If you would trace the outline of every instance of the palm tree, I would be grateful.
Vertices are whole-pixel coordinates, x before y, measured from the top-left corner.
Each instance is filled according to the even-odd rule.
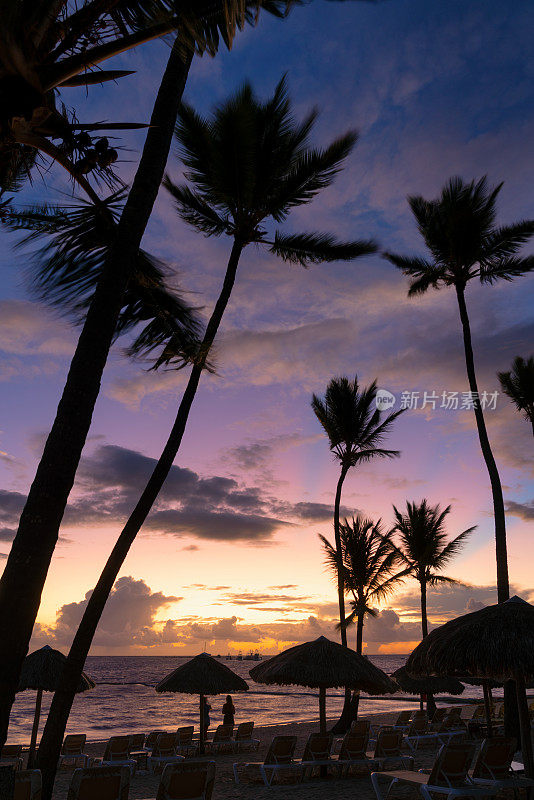
[[[534,357],[532,356],[527,359],[520,357],[516,357],[513,362],[511,371],[498,373],[498,377],[503,391],[512,401],[518,410],[523,413],[525,417],[531,424],[534,433]]]
[[[260,102],[248,84],[216,110],[210,119],[201,118],[189,105],[182,104],[175,134],[190,185],[176,185],[166,176],[165,185],[173,198],[180,218],[207,236],[229,236],[232,245],[221,291],[207,325],[202,343],[195,355],[191,373],[166,445],[138,502],[120,535],[88,603],[68,656],[61,684],[54,696],[39,749],[39,764],[43,772],[44,800],[51,796],[55,767],[76,687],[107,599],[130,547],[152,507],[178,452],[201,376],[230,298],[242,253],[251,244],[262,246],[285,261],[303,266],[342,259],[348,261],[377,250],[371,241],[340,242],[330,235],[321,233],[285,234],[278,231],[269,239],[263,226],[269,219],[281,224],[292,209],[310,202],[322,189],[330,185],[355,143],[356,135],[351,131],[322,149],[310,148],[308,141],[317,114],[313,112],[300,123],[295,122],[283,78],[267,102]],[[155,360],[154,367],[174,365],[180,356],[172,336]],[[161,338],[152,345],[160,350]],[[145,349],[146,338],[140,343]]]
[[[380,520],[376,522],[359,514],[350,522],[346,519],[340,527],[341,558],[345,593],[352,595],[351,605],[352,610],[345,620],[346,628],[356,622],[356,651],[361,655],[363,648],[363,630],[366,615],[374,617],[378,614],[374,605],[385,599],[404,577],[405,572],[395,573],[395,569],[400,559],[391,545],[392,532],[383,533]],[[336,547],[331,544],[326,537],[320,535],[326,555],[326,562],[337,582],[339,565]],[[355,719],[357,717],[359,698],[359,692],[355,692],[351,704]]]
[[[456,293],[462,326],[467,374],[480,444],[491,483],[494,510],[498,598],[500,603],[509,598],[509,587],[505,515],[501,482],[489,440],[478,391],[469,320],[465,297],[467,282],[478,278],[481,283],[490,285],[501,279],[509,281],[534,269],[534,256],[518,256],[521,247],[534,235],[534,220],[527,220],[500,227],[495,225],[496,203],[502,184],[490,189],[485,178],[467,183],[457,176],[450,179],[443,189],[439,198],[429,201],[419,196],[408,197],[408,201],[420,232],[431,255],[430,259],[385,253],[385,257],[411,278],[409,296],[424,294],[430,287],[453,286]]]
[[[109,168],[118,156],[116,150],[102,144],[95,149],[92,135],[103,129],[124,129],[138,126],[127,123],[79,123],[74,112],[67,112],[63,103],[58,102],[58,93],[73,87],[88,87],[132,75],[130,70],[101,70],[99,65],[113,56],[175,31],[184,47],[215,55],[221,37],[230,48],[237,29],[254,20],[261,5],[277,16],[286,12],[294,0],[147,0],[121,2],[114,0],[86,0],[80,4],[37,2],[30,0],[8,0],[2,4],[0,47],[0,81],[3,113],[0,125],[0,190],[11,183],[13,172],[30,174],[35,151],[62,165],[96,202],[97,196],[85,176],[95,171],[98,177],[109,178]]]
[[[420,504],[407,502],[405,512],[401,512],[393,505],[395,524],[391,533],[397,533],[398,544],[390,544],[399,561],[404,567],[404,575],[412,575],[420,584],[421,624],[423,639],[428,635],[427,588],[441,583],[454,584],[458,581],[440,573],[459,552],[467,539],[477,526],[467,529],[449,541],[445,529],[445,521],[451,510],[451,505],[442,510],[438,504],[432,508],[424,498]],[[435,705],[431,694],[427,692],[427,707],[432,714],[435,709]]]
[[[11,708],[14,701],[22,663],[27,651],[46,576],[58,536],[59,528],[89,428],[109,350],[115,334],[123,297],[163,176],[177,115],[193,54],[187,38],[184,45],[179,38],[173,45],[156,98],[140,162],[91,300],[51,431],[49,435],[19,523],[19,527],[0,581],[0,747],[5,743]],[[243,17],[230,12],[231,8],[240,9],[244,3],[248,11],[244,19],[254,23],[256,16],[251,13],[259,4],[242,0],[222,0],[215,5],[209,0],[209,15],[200,17],[200,27],[213,48],[218,44],[218,31],[226,43],[230,43],[235,26]],[[271,14],[283,15],[287,4],[281,0],[265,0],[265,7]],[[115,5],[111,0],[89,0],[90,7]],[[206,9],[195,2],[190,5],[190,10]],[[179,4],[187,12],[189,5],[188,0]]]
[[[395,412],[383,419],[382,413],[376,406],[376,381],[360,392],[357,375],[351,382],[347,377],[333,378],[328,385],[323,399],[313,394],[311,405],[329,440],[330,448],[341,468],[336,490],[334,505],[334,525],[335,545],[339,566],[337,574],[341,642],[346,648],[347,642],[344,597],[345,592],[340,529],[340,509],[343,484],[350,469],[378,457],[385,458],[398,457],[399,452],[378,447],[389,430],[391,425],[402,411]],[[341,718],[334,728],[334,732],[342,732],[349,727],[351,721],[350,702],[350,690],[346,690],[344,707]]]

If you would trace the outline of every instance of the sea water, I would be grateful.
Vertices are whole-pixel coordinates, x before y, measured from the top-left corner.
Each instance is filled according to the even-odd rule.
[[[94,656],[87,659],[86,672],[97,684],[94,689],[76,696],[67,727],[67,732],[87,734],[88,740],[102,740],[114,735],[144,732],[160,728],[172,730],[180,726],[193,724],[198,728],[199,700],[197,696],[167,693],[156,693],[154,688],[157,683],[188,659],[188,657],[162,656]],[[235,694],[233,698],[236,709],[236,722],[254,720],[256,726],[316,720],[318,712],[317,691],[296,686],[282,687],[257,684],[249,677],[249,671],[255,664],[253,660],[220,660],[245,679],[249,685],[249,692]],[[9,742],[28,742],[34,715],[35,691],[26,691],[18,694],[11,716],[9,735]],[[376,699],[362,693],[360,708],[362,714],[393,711],[418,707],[418,698],[401,693]],[[369,659],[389,675],[405,663],[406,655],[376,655]],[[341,712],[344,691],[332,689],[327,692],[327,715],[334,718]],[[222,723],[222,708],[225,696],[213,696],[208,699],[211,705],[211,729]],[[462,700],[483,697],[480,687],[466,686]],[[41,729],[45,719],[52,695],[45,692],[43,700]],[[436,702],[449,702],[449,698],[438,697]]]

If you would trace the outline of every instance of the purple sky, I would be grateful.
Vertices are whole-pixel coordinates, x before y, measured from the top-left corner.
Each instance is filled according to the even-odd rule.
[[[453,293],[446,290],[408,301],[405,278],[379,256],[304,270],[283,264],[267,253],[248,248],[242,261],[236,287],[217,345],[218,376],[204,376],[177,463],[156,508],[130,554],[103,620],[95,652],[194,653],[207,641],[214,652],[258,646],[267,651],[323,633],[334,637],[335,591],[324,565],[316,533],[332,534],[331,515],[337,470],[310,406],[311,392],[322,393],[332,375],[356,375],[364,386],[375,378],[400,401],[402,391],[438,394],[437,408],[407,411],[396,424],[387,444],[403,452],[398,460],[359,467],[347,479],[343,505],[391,523],[391,505],[422,499],[454,507],[448,524],[451,536],[474,524],[478,530],[448,573],[471,585],[447,589],[430,597],[433,623],[495,599],[491,498],[471,411],[440,409],[441,392],[467,391],[458,314]],[[434,197],[451,174],[506,182],[500,196],[500,222],[532,216],[533,64],[531,49],[534,8],[526,1],[392,0],[377,4],[314,1],[282,22],[262,16],[259,26],[238,36],[232,53],[194,60],[186,99],[205,114],[248,78],[264,97],[286,71],[296,113],[300,116],[316,104],[322,113],[314,137],[322,145],[350,127],[359,129],[360,141],[332,188],[290,217],[285,230],[326,230],[347,238],[376,238],[386,250],[424,252],[405,200],[408,193]],[[120,341],[110,356],[91,431],[44,594],[35,643],[47,637],[66,647],[105,559],[170,429],[186,374],[148,373],[125,359]],[[2,289],[0,297],[1,460],[0,549],[6,553],[45,435],[50,427],[78,332],[32,299],[26,283],[32,267],[26,251],[11,249],[14,238],[4,232],[0,246]],[[531,591],[534,441],[529,427],[501,394],[486,418],[508,501],[509,574],[516,590],[528,597]],[[496,371],[508,368],[514,356],[532,354],[534,278],[491,287],[470,286],[468,293],[480,389],[498,391]],[[218,292],[228,252],[228,241],[205,239],[179,221],[162,189],[143,245],[175,267],[180,285],[208,312]],[[64,93],[82,120],[146,121],[169,48],[159,41],[116,59],[110,66],[137,70],[117,85]],[[407,582],[365,629],[368,652],[394,649],[406,653],[419,635],[416,586]],[[63,202],[70,189],[58,168],[18,196],[19,204],[40,200]],[[143,135],[125,134],[120,171],[126,181],[134,172]],[[167,169],[179,178],[180,165],[173,155]]]

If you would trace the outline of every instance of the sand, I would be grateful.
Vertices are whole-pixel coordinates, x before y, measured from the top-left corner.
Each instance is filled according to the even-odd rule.
[[[349,796],[364,800],[376,800],[369,777],[364,773],[343,778],[314,779],[299,783],[289,782],[289,777],[282,785],[278,784],[270,788],[264,786],[259,775],[255,771],[238,785],[234,783],[232,767],[233,762],[262,761],[273,736],[279,734],[298,736],[296,758],[300,758],[306,740],[311,732],[318,730],[318,722],[259,727],[254,730],[254,737],[260,739],[260,748],[256,753],[244,752],[238,754],[224,753],[206,757],[216,761],[216,777],[212,800],[261,800],[276,797],[290,798],[294,800],[332,800]],[[131,780],[129,796],[130,800],[155,800],[160,776],[137,772]],[[68,788],[72,774],[72,767],[63,767],[58,773],[53,800],[66,800]],[[435,745],[419,749],[414,768],[428,767],[432,762],[436,751]],[[397,714],[383,713],[367,716],[374,724],[390,724]],[[86,752],[95,757],[103,756],[104,743],[89,742],[86,747]]]

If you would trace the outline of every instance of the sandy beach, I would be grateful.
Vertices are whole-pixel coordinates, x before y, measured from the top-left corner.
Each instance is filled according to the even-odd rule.
[[[213,800],[229,800],[234,797],[243,800],[256,800],[276,796],[289,797],[295,800],[327,800],[344,797],[350,794],[364,800],[374,800],[374,795],[368,775],[364,773],[341,779],[332,778],[308,780],[302,783],[293,782],[289,777],[284,781],[284,785],[270,788],[264,786],[257,771],[251,771],[238,786],[234,782],[232,767],[233,762],[262,761],[271,740],[276,734],[294,735],[298,737],[296,756],[300,757],[306,740],[310,733],[318,729],[318,722],[258,727],[255,731],[255,737],[260,739],[260,747],[256,753],[244,752],[237,755],[230,753],[223,753],[209,757],[216,761],[216,775]],[[139,771],[131,780],[129,798],[133,800],[155,800],[160,775],[152,775]],[[58,774],[53,800],[66,800],[68,788],[72,774],[72,768],[64,767]],[[432,746],[421,748],[415,762],[416,768],[425,767],[432,763],[436,748]],[[375,724],[390,724],[397,714],[385,713],[366,716]],[[95,757],[103,756],[104,742],[89,742],[86,747],[86,752]]]

